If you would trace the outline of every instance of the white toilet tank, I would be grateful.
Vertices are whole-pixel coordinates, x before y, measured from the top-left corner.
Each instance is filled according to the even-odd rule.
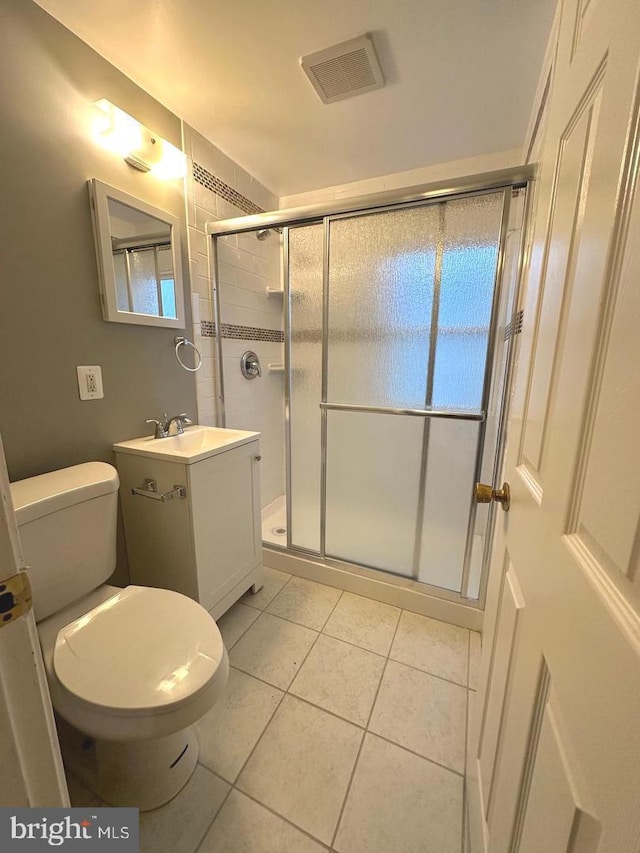
[[[11,492],[33,593],[35,619],[39,621],[69,605],[103,584],[114,571],[116,563],[116,536],[118,475],[114,466],[99,462],[90,462],[11,483]]]

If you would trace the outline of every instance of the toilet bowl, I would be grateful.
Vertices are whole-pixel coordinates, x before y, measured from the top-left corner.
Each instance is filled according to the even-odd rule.
[[[12,484],[12,495],[33,590],[35,612],[53,706],[57,716],[64,761],[93,791],[110,804],[136,806],[142,810],[155,808],[172,798],[185,785],[196,766],[198,746],[191,726],[211,708],[226,686],[229,659],[214,619],[197,603],[174,591],[136,586],[117,588],[103,583],[115,567],[116,506],[118,482],[116,469],[103,463],[88,463]]]

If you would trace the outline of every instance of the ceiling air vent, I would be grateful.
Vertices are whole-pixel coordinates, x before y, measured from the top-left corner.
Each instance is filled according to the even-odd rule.
[[[373,43],[369,35],[364,35],[318,52],[302,57],[300,63],[322,101],[327,104],[370,91],[384,86],[384,78],[374,50]]]

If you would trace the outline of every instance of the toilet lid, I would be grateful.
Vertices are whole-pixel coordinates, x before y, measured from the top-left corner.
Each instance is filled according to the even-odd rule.
[[[185,704],[213,678],[224,654],[223,641],[214,620],[201,605],[176,592],[148,587],[129,586],[63,628],[57,634],[53,658],[54,673],[64,687],[79,698],[114,712],[153,712]]]

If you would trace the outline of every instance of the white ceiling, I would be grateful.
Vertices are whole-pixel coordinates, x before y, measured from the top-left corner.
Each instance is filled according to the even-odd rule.
[[[519,147],[523,141],[556,0],[225,0],[36,0],[45,9],[165,105],[188,122],[277,194],[284,195]],[[387,83],[385,88],[330,105],[323,105],[299,66],[299,57],[366,32],[372,33]]]

